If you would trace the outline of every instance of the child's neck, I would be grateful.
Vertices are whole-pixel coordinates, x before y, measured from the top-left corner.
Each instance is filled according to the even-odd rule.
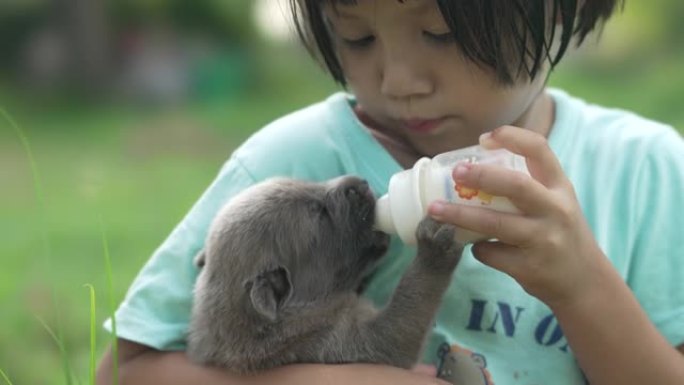
[[[392,156],[404,169],[411,168],[419,158],[423,156],[404,138],[396,133],[394,130],[390,130],[379,124],[369,117],[359,105],[355,104],[353,109],[357,117],[370,132],[373,136]]]
[[[547,138],[548,138],[555,120],[555,105],[552,97],[544,87],[532,102],[529,107],[525,112],[513,125],[536,132]]]

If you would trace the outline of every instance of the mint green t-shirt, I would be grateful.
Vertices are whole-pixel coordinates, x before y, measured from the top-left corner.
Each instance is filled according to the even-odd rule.
[[[590,105],[559,90],[549,90],[556,104],[555,119],[548,142],[574,186],[584,213],[601,248],[633,291],[654,324],[673,346],[684,342],[684,141],[674,129],[624,111]],[[191,307],[193,286],[198,272],[192,262],[194,255],[202,248],[209,224],[220,207],[234,195],[258,181],[276,175],[322,181],[345,173],[364,177],[378,196],[386,192],[389,178],[402,168],[357,119],[351,107],[352,96],[338,92],[322,102],[285,116],[258,131],[234,152],[214,181],[182,221],[156,251],[137,276],[116,313],[118,336],[162,350],[183,350]],[[584,384],[584,378],[550,309],[537,299],[529,295],[510,277],[478,262],[467,247],[436,318],[436,323],[424,355],[424,362],[446,365],[450,355],[467,359],[467,364],[480,371],[483,384]],[[389,252],[364,293],[380,306],[387,300],[416,251],[393,238]]]

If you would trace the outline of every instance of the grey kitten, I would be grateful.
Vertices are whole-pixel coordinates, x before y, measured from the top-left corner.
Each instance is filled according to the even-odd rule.
[[[281,178],[267,180],[243,191],[222,209],[211,225],[205,246],[195,261],[201,269],[196,286],[186,354],[195,362],[224,367],[240,373],[247,373],[291,363],[378,363],[410,368],[417,362],[442,296],[448,285],[464,246],[454,243],[454,227],[425,218],[417,229],[418,253],[404,274],[389,303],[381,311],[356,293],[360,283],[388,249],[389,236],[373,229],[375,200],[365,180],[347,175],[321,184]]]

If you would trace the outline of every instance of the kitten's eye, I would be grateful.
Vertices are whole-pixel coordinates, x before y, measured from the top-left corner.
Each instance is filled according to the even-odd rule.
[[[434,33],[427,31],[423,31],[423,35],[428,39],[436,43],[444,44],[448,44],[454,42],[455,38],[452,32],[440,33]]]
[[[357,39],[349,39],[341,38],[341,39],[345,45],[349,46],[351,48],[365,48],[371,45],[375,40],[375,36],[371,35]]]

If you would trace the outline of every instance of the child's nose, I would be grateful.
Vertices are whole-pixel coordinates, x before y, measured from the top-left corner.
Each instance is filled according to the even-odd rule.
[[[426,64],[422,60],[429,60],[426,58],[421,59],[413,57],[411,53],[405,52],[386,56],[381,65],[381,93],[388,97],[400,99],[425,95],[430,94],[433,90],[433,85],[430,79]]]

